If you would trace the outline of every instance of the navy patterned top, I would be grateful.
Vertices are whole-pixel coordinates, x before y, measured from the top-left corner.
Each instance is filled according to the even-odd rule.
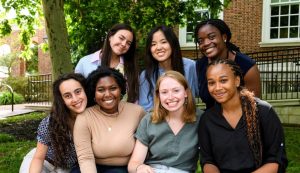
[[[46,156],[46,160],[48,160],[53,162],[54,158],[54,150],[52,145],[51,144],[50,134],[49,129],[48,130],[50,116],[47,116],[40,122],[37,133],[37,141],[43,144],[48,146],[48,150]],[[69,168],[71,168],[77,165],[78,164],[77,157],[73,141],[72,144],[71,142],[72,151],[69,155],[65,157],[67,161],[67,165],[65,165]],[[72,138],[71,134],[70,133],[70,138]],[[72,141],[74,140],[70,140]]]

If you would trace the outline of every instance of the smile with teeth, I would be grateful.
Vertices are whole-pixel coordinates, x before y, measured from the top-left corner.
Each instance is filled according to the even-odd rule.
[[[205,50],[206,54],[208,54],[212,52],[214,48],[215,47],[210,47]]]
[[[80,107],[82,102],[78,102],[73,105],[73,106],[78,108],[79,107]]]
[[[113,99],[109,99],[111,100],[104,100],[105,103],[109,104],[113,102]]]
[[[162,56],[166,53],[164,52],[157,52],[158,57],[159,56]]]
[[[170,101],[172,102],[168,102],[167,105],[169,106],[173,106],[177,105],[178,102],[176,101]]]

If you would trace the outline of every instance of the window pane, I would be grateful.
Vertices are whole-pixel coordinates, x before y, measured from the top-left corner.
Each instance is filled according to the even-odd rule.
[[[280,28],[280,38],[288,38],[288,28]]]
[[[299,12],[299,5],[291,5],[291,14],[298,14]]]
[[[271,14],[272,16],[277,15],[279,15],[279,6],[274,6],[272,7],[271,8]]]
[[[280,26],[288,26],[288,16],[283,16],[281,17],[280,18]]]
[[[290,38],[297,38],[298,36],[298,27],[294,27],[290,28]]]
[[[281,2],[289,2],[289,0],[281,0]]]
[[[271,17],[271,27],[278,27],[279,25],[278,26],[279,22],[279,18],[277,17]]]
[[[186,40],[186,42],[193,42],[193,33],[187,33]]]
[[[275,3],[279,2],[279,0],[271,0],[271,3]]]
[[[298,20],[299,16],[290,16],[290,26],[298,26],[299,21]]]
[[[193,24],[192,23],[188,23],[187,26],[187,30],[186,28],[187,32],[193,32]]]
[[[281,6],[281,10],[280,14],[282,15],[290,13],[289,12],[289,6],[287,5],[283,6]]]
[[[271,39],[277,39],[278,37],[278,29],[277,28],[275,29],[271,29],[270,36]]]

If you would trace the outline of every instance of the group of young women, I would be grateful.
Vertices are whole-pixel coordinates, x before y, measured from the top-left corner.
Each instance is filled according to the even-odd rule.
[[[163,25],[155,28],[149,33],[146,43],[145,70],[139,75],[137,64],[134,56],[136,40],[135,35],[131,27],[125,24],[118,24],[112,27],[108,33],[102,49],[81,59],[75,69],[76,73],[64,75],[55,81],[53,85],[54,102],[50,115],[41,122],[38,131],[38,146],[26,156],[20,170],[27,172],[43,172],[122,173],[130,172],[135,173],[188,173],[195,172],[200,153],[200,164],[204,173],[232,173],[243,172],[284,173],[287,163],[283,131],[277,115],[270,104],[254,96],[260,96],[260,81],[258,68],[253,60],[240,52],[238,48],[230,42],[231,33],[229,28],[224,21],[217,19],[210,19],[197,24],[195,31],[195,39],[201,52],[204,56],[196,62],[182,57],[178,39],[172,29]],[[198,95],[206,105],[205,113],[196,107],[195,99]],[[86,80],[79,73],[85,75]]]

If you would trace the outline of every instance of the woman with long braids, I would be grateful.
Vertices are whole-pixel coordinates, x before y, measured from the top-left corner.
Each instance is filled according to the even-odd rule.
[[[215,104],[215,101],[210,95],[207,88],[206,72],[207,66],[210,62],[217,58],[225,59],[229,59],[235,61],[241,68],[245,84],[241,84],[248,88],[249,90],[254,92],[255,96],[260,97],[261,93],[261,87],[259,71],[257,66],[254,61],[248,55],[242,54],[237,46],[230,42],[232,34],[229,27],[223,20],[219,19],[209,19],[201,22],[196,26],[194,35],[196,39],[196,47],[199,46],[200,51],[204,56],[196,61],[196,69],[197,71],[199,95],[201,99],[206,105],[207,109],[211,107]]]
[[[53,84],[53,100],[52,109],[50,115],[43,119],[40,124],[37,131],[37,147],[30,152],[25,157],[20,169],[19,173],[49,173],[47,172],[56,173],[76,173],[80,172],[74,145],[73,140],[73,128],[77,115],[85,110],[87,103],[87,99],[84,88],[85,84],[85,78],[80,74],[70,73],[60,76]]]
[[[86,78],[91,72],[101,66],[113,68],[118,70],[125,76],[127,83],[127,94],[125,100],[129,102],[134,103],[138,100],[139,87],[138,80],[139,71],[135,56],[136,44],[136,39],[135,34],[132,28],[126,24],[120,23],[114,25],[108,32],[102,48],[98,51],[94,53],[81,58],[75,68],[75,72],[83,74]]]
[[[243,76],[240,67],[233,61],[226,59],[218,59],[209,64],[206,73],[208,90],[211,95],[217,102],[214,106],[206,111],[200,120],[199,131],[200,162],[204,173],[258,173],[284,173],[287,165],[287,159],[285,151],[284,133],[279,119],[276,113],[270,104],[255,97],[253,93],[241,86]]]

